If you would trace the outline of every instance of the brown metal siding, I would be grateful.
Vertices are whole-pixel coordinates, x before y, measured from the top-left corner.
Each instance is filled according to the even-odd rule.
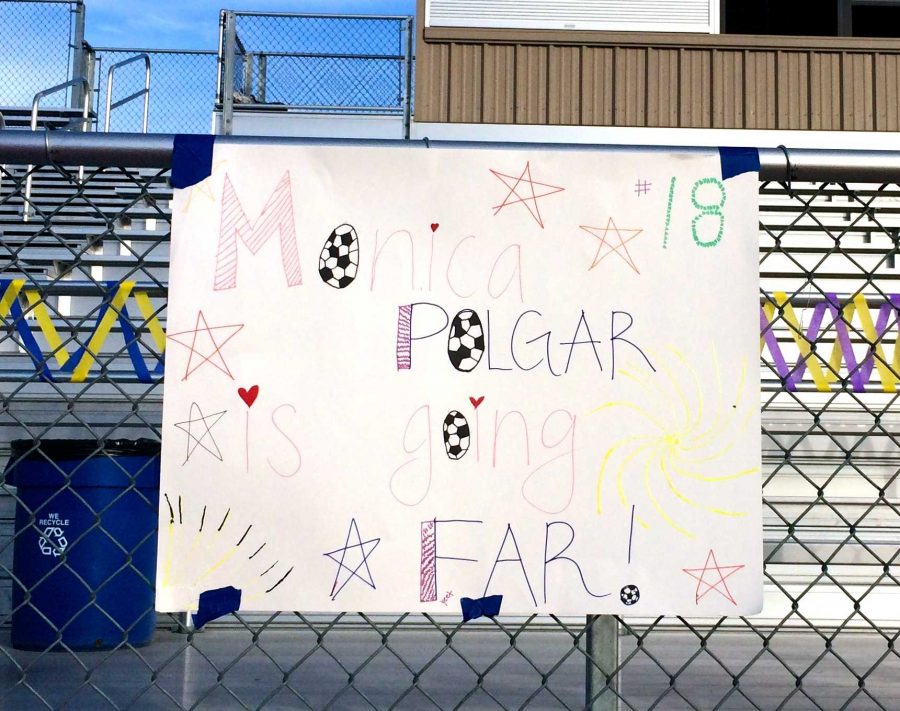
[[[743,53],[739,52],[728,52],[712,51],[712,124],[729,128],[744,128],[744,76]]]
[[[893,55],[877,54],[876,59],[876,67],[875,71],[876,83],[876,95],[875,108],[876,130],[897,131],[900,127],[900,55]]]
[[[515,89],[515,48],[507,45],[483,45],[483,60],[484,64],[483,79],[482,118],[485,123],[515,123],[514,105]]]
[[[582,107],[580,125],[612,125],[613,117],[613,105],[614,73],[613,48],[584,46],[582,50],[581,58],[582,62],[581,67],[582,85],[581,89]]]
[[[483,47],[479,45],[451,45],[450,49],[449,64],[449,105],[453,107],[458,117],[458,121],[473,123],[482,122],[482,103],[481,98],[484,93],[482,85],[483,59]]]
[[[416,120],[422,122],[507,123],[569,125],[900,131],[900,41],[851,38],[810,38],[584,32],[559,32],[528,30],[430,29],[420,27],[417,46]],[[419,0],[419,17],[424,17],[424,0]]]
[[[547,90],[549,47],[537,45],[517,45],[515,57],[515,122],[527,124],[547,124],[548,94]]]
[[[565,47],[551,46],[549,50],[548,93],[548,110],[547,123],[567,125],[579,123],[581,100],[581,51],[579,47]]]
[[[837,52],[820,52],[812,56],[810,76],[811,108],[811,123],[810,128],[816,130],[838,130],[842,129],[841,74],[842,55]]]

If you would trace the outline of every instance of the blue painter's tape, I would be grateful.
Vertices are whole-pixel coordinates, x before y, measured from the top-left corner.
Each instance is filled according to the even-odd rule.
[[[192,615],[194,628],[199,630],[208,622],[238,610],[241,602],[241,590],[230,586],[205,591],[199,595],[198,611]]]
[[[734,147],[719,147],[721,167],[721,172],[723,180],[748,172],[759,172],[760,166],[760,161],[758,149],[754,148]]]
[[[215,136],[210,135],[178,134],[174,139],[170,182],[174,188],[186,188],[196,184],[208,177],[212,170],[212,161]]]
[[[499,614],[503,597],[502,595],[493,595],[475,599],[464,597],[460,599],[461,608],[464,622],[482,617],[493,617]]]

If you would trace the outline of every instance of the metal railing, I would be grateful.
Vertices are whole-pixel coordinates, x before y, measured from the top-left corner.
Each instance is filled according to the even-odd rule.
[[[82,119],[81,124],[81,131],[87,131],[89,126],[90,98],[90,82],[84,77],[76,77],[67,82],[39,91],[34,95],[32,102],[30,127],[32,132],[37,130],[40,106],[42,99],[65,90],[73,86],[77,86],[81,88]],[[30,217],[30,211],[27,207],[30,203],[32,187],[32,180],[30,171],[33,166],[29,166],[29,173],[26,183],[25,198],[26,208],[23,213],[23,221],[27,222]],[[79,176],[83,176],[83,169],[79,168]]]
[[[37,92],[32,99],[31,118],[31,122],[30,127],[33,132],[37,130],[40,105],[43,99],[54,94],[65,90],[73,86],[77,86],[81,88],[84,93],[81,103],[82,115],[81,130],[86,131],[89,126],[90,98],[90,82],[84,77],[79,76],[63,83]]]
[[[449,607],[446,616],[236,612],[196,633],[177,616],[161,618],[152,644],[138,648],[123,639],[114,651],[49,653],[16,651],[0,636],[0,702],[12,708],[50,707],[295,708],[776,709],[897,709],[900,623],[900,439],[898,432],[900,276],[894,261],[900,249],[900,153],[764,149],[760,177],[760,311],[766,612],[755,618],[507,617],[463,625]],[[0,191],[0,306],[5,329],[0,332],[0,452],[15,438],[81,437],[101,442],[119,436],[160,436],[163,348],[153,332],[164,327],[171,193],[166,183],[173,136],[8,132],[0,136]],[[25,601],[12,608],[10,590],[22,584],[9,559],[13,543],[38,524],[27,512],[14,529],[12,508],[25,506],[21,492],[0,479],[0,585],[0,635]],[[32,199],[39,223],[25,227],[16,222],[29,174],[42,186]],[[96,357],[80,380],[58,360],[81,360],[89,349]],[[105,340],[96,335],[100,316],[111,309],[117,317]],[[88,165],[84,181],[69,167]],[[58,570],[71,567],[61,555]],[[254,141],[287,145],[289,140]]]
[[[152,68],[152,91],[148,99],[147,131],[157,133],[209,133],[215,106],[217,55],[216,50],[180,50],[137,48],[93,47],[98,68],[102,69],[138,54],[145,54],[150,57]],[[100,100],[107,92],[108,72],[97,71],[97,112],[99,126],[108,124],[111,132],[143,132],[144,116],[139,110],[137,102],[122,106],[112,117],[106,117],[105,102]],[[139,62],[122,69],[121,80],[130,86],[138,85],[144,78],[139,71]]]
[[[217,103],[222,109],[224,134],[232,134],[235,111],[315,113],[346,113],[402,116],[407,138],[413,97],[414,19],[409,16],[320,15],[287,13],[243,12],[223,10],[220,19],[219,58]]]
[[[148,53],[140,53],[129,58],[118,62],[110,66],[107,73],[106,93],[104,119],[104,132],[109,132],[112,112],[117,108],[123,106],[136,99],[143,97],[143,107],[141,133],[147,133],[149,122],[149,109],[151,74],[151,60]],[[144,86],[142,90],[135,92],[124,98],[112,103],[112,97],[114,86],[115,71],[118,69],[143,60],[145,69],[144,78]]]

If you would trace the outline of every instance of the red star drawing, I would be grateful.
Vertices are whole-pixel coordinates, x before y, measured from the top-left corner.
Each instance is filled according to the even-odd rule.
[[[564,188],[532,180],[530,162],[527,162],[520,176],[509,175],[490,169],[490,172],[508,188],[508,192],[501,203],[493,207],[494,215],[507,206],[521,203],[526,207],[539,226],[543,229],[544,225],[538,205],[538,199],[563,191]],[[543,192],[536,191],[535,186],[547,189]]]
[[[681,569],[686,573],[698,581],[696,592],[696,604],[710,591],[715,591],[735,605],[737,604],[728,587],[726,579],[745,567],[745,565],[722,566],[718,565],[714,551],[710,549],[703,568],[689,569]]]
[[[592,270],[604,259],[614,253],[627,263],[636,273],[641,274],[628,250],[627,244],[642,233],[642,229],[620,228],[616,225],[612,217],[610,217],[605,228],[581,225],[580,228],[600,240],[597,252],[588,271]],[[604,254],[603,247],[608,247]],[[610,233],[614,233],[614,237],[610,237]]]
[[[180,332],[167,334],[167,338],[189,349],[190,353],[183,380],[187,379],[195,371],[205,363],[209,363],[232,379],[234,378],[222,353],[222,348],[243,328],[243,324],[222,325],[210,327],[201,309],[198,313],[194,329]],[[195,355],[198,360],[195,364]],[[217,336],[215,332],[221,332]]]

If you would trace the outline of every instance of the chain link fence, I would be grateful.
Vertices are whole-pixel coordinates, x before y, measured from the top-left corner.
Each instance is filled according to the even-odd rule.
[[[235,108],[264,105],[272,110],[339,111],[355,110],[364,113],[404,113],[411,99],[411,84],[408,77],[412,61],[412,17],[273,14],[225,11],[222,24],[222,55],[233,70],[223,72],[222,104],[233,99]]]
[[[900,370],[900,292],[894,259],[900,247],[900,185],[768,182],[760,183],[760,316],[764,469],[765,610],[758,617],[709,619],[608,617],[589,620],[539,616],[460,622],[460,614],[382,616],[296,612],[231,614],[194,633],[179,615],[159,616],[155,636],[146,647],[129,641],[129,625],[120,625],[112,649],[82,652],[63,642],[70,619],[52,620],[53,641],[33,651],[14,650],[8,638],[12,616],[37,604],[37,588],[73,567],[74,551],[87,534],[77,534],[63,545],[46,532],[39,512],[7,478],[0,485],[0,703],[10,708],[155,708],[514,709],[897,709],[900,692],[898,544],[900,540],[900,420],[896,404]],[[112,461],[113,438],[160,437],[161,398],[171,194],[164,155],[135,161],[157,167],[127,168],[126,152],[103,167],[87,167],[81,182],[76,168],[55,164],[34,166],[33,219],[21,222],[27,159],[38,163],[39,146],[26,159],[18,138],[4,137],[0,144],[0,316],[0,455],[7,458],[11,439],[27,440],[13,461],[46,454],[46,438],[78,438],[95,442],[96,459]],[[11,564],[17,540],[43,535],[55,571],[31,586]],[[111,535],[103,505],[87,530]],[[618,636],[618,648],[604,647],[597,630],[604,625]],[[68,163],[97,161],[95,152],[63,159]],[[137,565],[124,549],[121,570]],[[104,607],[96,594],[84,608]],[[137,474],[129,473],[129,490],[137,488]],[[142,507],[156,510],[149,496]]]
[[[64,82],[72,77],[73,48],[81,44],[83,27],[78,29],[77,15],[85,10],[80,0],[70,2],[41,0],[6,0],[0,3],[0,45],[2,49],[0,60],[0,106],[30,106],[34,94],[41,90]],[[59,97],[55,97],[53,105],[68,104]]]
[[[105,120],[105,102],[109,66],[143,52],[150,56],[152,77],[150,86],[149,133],[210,133],[214,105],[217,70],[217,54],[215,50],[165,50],[95,47],[96,111],[98,126],[103,127]],[[119,132],[141,132],[143,100],[139,98],[112,111],[109,130]],[[113,101],[126,97],[144,87],[144,66],[140,63],[134,63],[116,71]]]

